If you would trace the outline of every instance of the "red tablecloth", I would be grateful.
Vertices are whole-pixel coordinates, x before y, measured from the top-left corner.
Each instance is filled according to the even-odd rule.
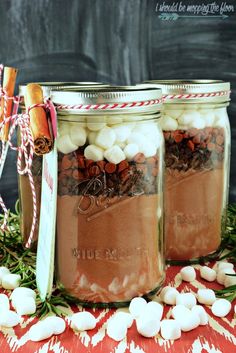
[[[191,332],[183,333],[180,339],[176,341],[167,341],[162,339],[159,335],[155,338],[145,338],[139,335],[136,330],[135,323],[128,331],[127,338],[120,342],[116,342],[106,336],[105,328],[107,320],[114,312],[114,310],[90,310],[99,320],[96,329],[87,332],[76,333],[67,325],[66,331],[59,336],[55,336],[50,339],[36,343],[27,340],[27,332],[30,326],[37,321],[35,319],[24,317],[22,323],[13,329],[9,329],[1,328],[0,339],[0,353],[16,352],[21,353],[46,353],[50,352],[61,353],[83,353],[87,352],[102,353],[157,353],[169,352],[178,353],[232,353],[236,352],[236,347],[235,326],[236,320],[232,306],[230,314],[225,318],[217,318],[212,315],[210,308],[206,308],[209,318],[209,324],[206,326],[201,326]],[[210,287],[215,289],[222,287],[216,284],[210,284],[204,280],[200,280],[199,272],[197,269],[197,280],[190,284],[181,281],[179,274],[180,267],[176,266],[171,266],[167,270],[166,284],[175,285],[179,291],[189,290],[196,292],[198,288]],[[164,317],[169,317],[171,307],[165,306]],[[79,310],[76,306],[73,310],[75,312]]]

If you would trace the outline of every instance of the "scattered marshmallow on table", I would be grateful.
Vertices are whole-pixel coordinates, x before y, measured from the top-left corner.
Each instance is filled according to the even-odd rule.
[[[208,282],[212,282],[216,280],[216,271],[207,266],[202,266],[200,269],[200,274],[201,278],[202,278],[208,281]]]
[[[10,309],[10,305],[8,296],[5,294],[0,294],[0,313],[4,310],[8,310]]]
[[[124,153],[121,148],[117,145],[115,145],[105,151],[104,153],[104,157],[108,160],[108,162],[116,164],[120,163],[123,159],[124,161],[126,157]]]
[[[18,299],[14,299],[14,307],[18,315],[30,315],[35,313],[36,311],[36,303],[34,298],[32,297],[28,297],[22,298],[24,297],[19,297]]]
[[[163,313],[163,307],[160,303],[153,301],[149,301],[151,302],[148,302],[144,309],[144,311],[148,312],[154,316],[159,320],[161,320]]]
[[[166,320],[162,320],[160,326],[160,331],[161,335],[164,339],[173,340],[179,339],[181,336],[181,331],[179,323],[175,320],[171,319],[164,319]]]
[[[1,266],[0,269],[0,286],[2,283],[2,279],[5,275],[10,274],[10,273],[9,269],[3,266]]]
[[[185,266],[187,267],[183,267],[180,271],[180,273],[182,280],[183,280],[187,282],[191,282],[195,280],[196,278],[196,273],[195,269],[191,266]]]
[[[216,316],[219,317],[225,317],[230,312],[231,308],[231,304],[228,300],[224,299],[217,299],[213,304],[211,308],[212,313]]]
[[[111,338],[116,341],[120,341],[124,339],[126,337],[127,331],[127,325],[124,320],[119,320],[119,323],[118,320],[109,320],[107,324],[107,335]]]
[[[190,311],[191,312],[187,314],[183,317],[179,318],[179,317],[176,319],[179,324],[182,331],[186,332],[190,331],[194,329],[200,325],[200,318],[198,314],[194,312]]]
[[[207,305],[212,305],[216,300],[215,292],[211,289],[207,289],[203,288],[204,289],[199,289],[197,293],[197,299],[199,303]]]
[[[176,288],[167,286],[163,288],[163,293],[162,291],[160,295],[162,299],[162,301],[166,304],[171,305],[175,305],[176,303],[176,298],[179,293],[177,289]]]
[[[236,276],[231,276],[227,275],[224,277],[226,277],[224,282],[224,286],[227,287],[234,285],[236,285]]]
[[[99,161],[103,160],[103,155],[104,151],[99,147],[95,145],[91,144],[93,145],[89,145],[85,148],[84,153],[85,158],[90,159],[96,162]]]
[[[116,320],[117,323],[122,322],[124,322],[126,324],[127,328],[130,328],[132,326],[134,318],[133,320],[133,318],[131,314],[126,312],[119,311],[114,314],[114,316],[112,316],[110,320]]]
[[[154,314],[148,311],[144,311],[136,320],[137,331],[143,336],[148,338],[153,337],[157,335],[160,329],[160,319],[159,319],[155,317],[155,312]]]
[[[171,316],[175,319],[181,318],[190,313],[190,309],[189,309],[185,306],[181,304],[177,304],[179,305],[174,306],[171,311]]]
[[[36,295],[35,291],[29,288],[25,287],[16,287],[12,292],[10,296],[10,300],[12,301],[13,308],[14,306],[14,301],[18,299],[19,297],[23,297],[23,298],[27,297],[31,297],[35,299],[36,299]]]
[[[20,316],[15,312],[11,310],[5,310],[1,312],[0,319],[0,326],[8,327],[9,328],[14,327],[19,324],[20,320]]]
[[[58,335],[64,332],[66,327],[66,325],[65,320],[60,317],[54,316],[48,316],[43,320],[44,324],[51,326],[52,326],[53,330],[53,333],[56,335]]]
[[[224,269],[234,269],[234,264],[227,262],[218,262],[217,265],[217,270],[218,272]]]
[[[84,312],[79,312],[75,314],[72,315],[70,319],[71,319],[71,325],[72,329],[75,329],[79,331],[82,331],[94,329],[96,326],[96,320],[94,316],[89,312],[83,311]]]
[[[206,325],[208,322],[208,316],[204,308],[200,305],[198,305],[194,306],[191,310],[191,311],[199,316],[200,321],[200,325]]]
[[[185,306],[189,309],[191,309],[197,303],[195,295],[192,293],[178,293],[176,297],[176,303],[177,305],[181,304]]]
[[[2,279],[2,287],[5,289],[14,289],[18,287],[19,287],[21,278],[21,276],[17,274],[6,274]]]
[[[129,306],[129,310],[131,314],[135,319],[139,317],[145,309],[147,305],[147,303],[145,299],[141,297],[136,297],[132,299]]]
[[[54,333],[54,329],[52,325],[48,325],[44,323],[44,320],[42,320],[31,326],[31,327],[28,332],[28,336],[31,341],[37,342],[51,337]]]
[[[216,281],[220,284],[224,285],[224,283],[227,277],[226,274],[235,274],[235,273],[234,269],[230,268],[224,268],[217,272],[217,274]]]

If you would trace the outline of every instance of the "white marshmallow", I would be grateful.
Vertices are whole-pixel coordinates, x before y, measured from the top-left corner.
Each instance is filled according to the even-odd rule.
[[[216,297],[214,291],[211,289],[199,289],[197,293],[197,298],[199,303],[207,305],[211,305],[216,301]]]
[[[141,134],[143,133],[133,131],[130,135],[128,139],[127,138],[127,142],[132,144],[136,144],[140,147],[139,148],[144,146],[146,144],[147,140],[147,139],[144,134]]]
[[[6,274],[2,279],[2,287],[5,289],[14,289],[18,287],[19,287],[21,278],[21,276],[17,274]]]
[[[206,127],[210,127],[214,126],[215,116],[214,112],[212,111],[208,111],[207,113],[203,113],[202,116],[202,117],[204,120],[205,121],[205,125]],[[201,112],[202,114],[202,111]]]
[[[83,311],[85,312],[80,312],[72,315],[71,318],[71,327],[79,331],[82,331],[94,329],[96,326],[96,320],[94,316],[89,312]]]
[[[181,304],[185,306],[189,309],[191,309],[197,303],[196,298],[193,293],[179,293],[176,297],[176,303],[177,305]]]
[[[227,277],[226,274],[235,274],[235,273],[234,269],[230,268],[224,268],[220,270],[217,274],[216,281],[220,284],[224,285],[225,281]]]
[[[61,317],[53,316],[48,316],[47,318],[43,320],[44,322],[47,326],[51,326],[53,330],[53,334],[57,335],[61,334],[65,331],[66,325],[65,321]]]
[[[227,287],[234,285],[236,285],[236,276],[229,276],[227,274],[224,282],[224,286]]]
[[[178,126],[178,122],[174,119],[169,116],[166,115],[162,117],[160,121],[160,125],[162,129],[162,130],[167,131],[172,131],[177,130]]]
[[[129,144],[127,144],[123,151],[125,155],[127,160],[130,161],[134,158],[137,153],[139,153],[139,148],[137,144],[131,143]]]
[[[199,119],[201,117],[200,113],[192,111],[185,111],[180,117],[179,115],[178,122],[181,126],[182,125],[192,126],[192,124],[195,118],[196,120]]]
[[[202,278],[210,282],[212,282],[216,280],[216,271],[207,266],[202,266],[200,269],[200,274],[201,278]]]
[[[174,319],[178,320],[176,319],[181,319],[186,315],[190,314],[190,309],[189,309],[185,306],[181,304],[174,306],[171,311],[171,315]]]
[[[176,320],[179,324],[182,331],[187,332],[191,330],[192,330],[200,325],[200,318],[198,314],[191,311],[189,311],[191,312],[182,317],[178,317]]]
[[[148,302],[144,309],[144,311],[149,313],[154,316],[157,320],[161,320],[163,313],[163,307],[160,303],[153,301],[149,301],[151,302]]]
[[[104,156],[108,161],[108,162],[116,164],[120,163],[123,159],[124,161],[126,157],[124,153],[120,147],[116,145],[114,145],[114,146],[108,149],[104,152]]]
[[[200,320],[200,325],[206,325],[208,322],[208,316],[204,308],[200,305],[198,305],[194,306],[191,310],[191,311],[199,316]]]
[[[18,299],[19,297],[23,297],[23,298],[27,297],[31,297],[35,300],[36,299],[36,295],[35,291],[29,288],[23,287],[18,287],[14,289],[11,294],[10,299],[12,302],[13,307],[15,307],[14,305],[14,301]]]
[[[179,339],[181,336],[181,331],[179,323],[175,320],[171,319],[166,319],[161,321],[160,331],[161,335],[164,339],[173,340]]]
[[[132,326],[133,322],[133,318],[131,314],[130,313],[119,311],[121,312],[116,312],[114,316],[110,319],[112,320],[116,320],[118,325],[120,321],[126,322],[125,323],[128,329],[129,328]]]
[[[156,319],[150,312],[143,311],[141,316],[136,319],[136,324],[138,333],[145,337],[153,337],[157,335],[160,329],[160,321],[157,317]]]
[[[133,318],[137,318],[141,315],[147,304],[146,300],[144,298],[140,297],[136,297],[132,299],[129,306],[129,310]]]
[[[171,305],[175,305],[176,303],[176,299],[179,294],[178,290],[176,288],[172,287],[171,286],[168,290],[167,289],[163,295],[163,302],[166,304]]]
[[[214,125],[216,127],[226,127],[228,124],[228,118],[227,116],[223,116],[219,118],[216,118]]]
[[[88,129],[92,131],[96,131],[100,130],[106,126],[106,117],[96,116],[89,116],[87,120],[87,125]]]
[[[191,282],[195,280],[196,278],[196,272],[194,268],[190,266],[186,266],[181,269],[180,273],[182,280],[183,280],[187,282]]]
[[[113,129],[108,127],[103,127],[98,133],[95,142],[98,146],[104,149],[108,149],[112,147],[112,146],[115,142],[116,138],[116,135]]]
[[[69,135],[67,134],[65,135],[59,136],[56,141],[57,141],[57,149],[64,154],[67,154],[72,152],[76,150],[77,150],[77,145],[73,144],[71,140]]]
[[[129,125],[128,125],[122,124],[124,125],[117,125],[113,127],[113,131],[115,132],[116,138],[116,142],[122,142],[126,141],[129,136],[131,132],[131,129]]]
[[[159,294],[159,297],[162,302],[164,300],[164,296],[168,289],[169,291],[169,289],[174,287],[169,286],[164,286],[161,290]]]
[[[70,131],[70,139],[73,144],[79,147],[84,145],[86,141],[87,136],[86,134],[86,130],[82,127],[75,125],[77,126],[71,126]]]
[[[111,338],[116,341],[120,341],[122,340],[126,337],[127,331],[127,326],[125,322],[121,320],[118,325],[118,323],[117,320],[109,320],[107,326],[107,335]]]
[[[97,132],[91,131],[88,133],[88,141],[90,145],[95,144],[96,139],[97,135]]]
[[[191,122],[191,127],[199,129],[204,129],[206,125],[205,121],[200,116],[198,119],[194,119],[192,123]]]
[[[9,327],[7,328],[13,327],[19,324],[20,320],[20,318],[18,314],[13,311],[9,310],[7,310],[2,312],[1,311],[0,320],[0,326]]]
[[[146,158],[148,158],[156,155],[157,147],[156,149],[156,144],[151,141],[149,141],[147,140],[145,144],[141,146],[140,144],[140,152],[143,153]]]
[[[0,294],[0,313],[5,310],[9,310],[10,309],[10,305],[8,296],[5,294]]]
[[[71,125],[67,123],[69,122],[58,122],[58,135],[59,137],[65,135],[69,134],[70,126]]]
[[[43,322],[46,320],[41,320],[43,321],[40,321],[34,325],[32,325],[28,332],[28,336],[30,340],[36,342],[47,339],[53,335],[54,331],[53,325],[47,325]]]
[[[230,312],[231,308],[231,304],[228,300],[224,299],[217,299],[214,303],[211,308],[212,313],[216,316],[219,317],[225,317]]]
[[[183,113],[184,112],[183,109],[176,107],[178,109],[169,109],[165,111],[166,114],[171,117],[175,119],[178,119]]]
[[[110,125],[119,124],[123,122],[123,118],[122,116],[114,115],[110,115],[107,120],[107,124]]]
[[[217,265],[217,270],[218,272],[224,269],[234,269],[234,264],[227,262],[218,262]]]
[[[214,109],[215,116],[218,120],[219,119],[222,117],[228,117],[227,115],[227,111],[225,107],[223,108],[218,108]]]
[[[2,279],[5,275],[10,274],[10,273],[9,269],[3,266],[1,266],[0,269],[0,287],[2,283]]]
[[[96,162],[96,161],[100,161],[103,160],[103,153],[104,153],[102,149],[101,148],[96,146],[97,145],[89,145],[85,148],[84,153],[85,158],[90,159]]]
[[[35,313],[36,311],[36,304],[34,298],[30,297],[18,297],[18,299],[15,298],[14,301],[15,308],[18,315],[30,315]]]

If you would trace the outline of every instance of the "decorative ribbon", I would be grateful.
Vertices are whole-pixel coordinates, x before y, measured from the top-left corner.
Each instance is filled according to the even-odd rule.
[[[164,96],[162,98],[164,103],[166,100],[177,99],[193,99],[204,98],[222,96],[227,96],[229,95],[231,91],[221,91],[217,92],[199,93],[193,94],[195,93],[187,94],[180,94],[166,95],[162,95]]]

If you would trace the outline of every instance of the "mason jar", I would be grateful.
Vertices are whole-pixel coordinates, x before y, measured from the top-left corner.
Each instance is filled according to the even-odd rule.
[[[21,218],[20,224],[23,243],[27,242],[31,229],[33,217],[33,204],[32,193],[28,176],[26,175],[18,175],[18,189],[20,206],[21,214]],[[39,226],[39,222],[41,199],[41,187],[42,165],[42,156],[34,154],[33,159],[32,167],[32,171],[35,187],[36,196],[37,204],[37,214],[35,227],[32,244],[32,247],[36,247],[37,243]],[[79,87],[108,86],[101,83],[91,82],[37,82],[41,87],[43,91],[43,96],[49,99],[51,90],[64,89],[70,89],[72,90]],[[25,112],[25,108],[24,97],[26,92],[26,88],[27,84],[23,84],[19,86],[20,105],[19,106],[21,112]],[[18,131],[18,143],[20,143],[20,136]]]
[[[166,166],[165,185],[165,216],[166,258],[172,260],[193,260],[214,253],[219,247],[221,243],[221,236],[225,228],[225,219],[228,199],[230,156],[230,127],[227,112],[230,98],[230,83],[221,81],[203,80],[196,80],[174,81],[149,81],[157,87],[161,88],[164,96],[163,114],[161,124],[164,133],[165,145],[165,162]]]
[[[56,105],[58,117],[58,136],[57,140],[58,158],[57,238],[56,243],[56,275],[58,284],[68,293],[77,298],[84,304],[106,306],[126,305],[134,296],[152,295],[158,291],[164,278],[163,237],[163,154],[164,140],[159,124],[161,101],[161,89],[140,89],[131,86],[72,92],[51,91],[52,102]]]

